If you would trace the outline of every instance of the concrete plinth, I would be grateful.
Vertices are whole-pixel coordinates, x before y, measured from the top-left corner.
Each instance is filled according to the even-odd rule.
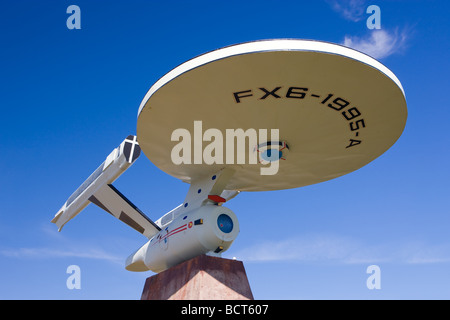
[[[233,260],[201,255],[148,278],[146,280],[142,295],[140,300],[253,300],[253,296],[250,287],[242,261]]]

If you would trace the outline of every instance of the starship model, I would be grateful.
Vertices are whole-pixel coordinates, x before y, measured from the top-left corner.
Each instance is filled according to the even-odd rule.
[[[90,203],[95,204],[148,238],[147,242],[126,260],[126,269],[132,271],[162,271],[201,254],[219,255],[229,248],[239,233],[239,224],[235,214],[222,205],[242,191],[266,191],[302,187],[336,178],[359,169],[384,153],[397,141],[404,129],[407,117],[406,99],[400,81],[388,68],[369,56],[355,50],[331,43],[290,39],[258,41],[230,46],[201,55],[182,64],[159,79],[150,89],[143,100],[138,111],[137,136],[130,135],[107,157],[105,161],[69,198],[53,219],[59,230]],[[111,184],[139,157],[141,149],[157,168],[191,185],[182,204],[155,221],[151,220]],[[263,175],[261,169],[277,163],[277,171]],[[265,131],[276,130],[276,134],[261,134]],[[257,161],[248,160],[256,155]]]

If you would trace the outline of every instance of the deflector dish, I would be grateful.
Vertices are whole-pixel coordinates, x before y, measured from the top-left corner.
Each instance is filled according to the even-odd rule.
[[[335,178],[359,169],[381,155],[394,144],[401,134],[406,124],[407,112],[404,91],[397,77],[381,63],[362,53],[339,45],[315,41],[297,40],[267,40],[234,45],[201,55],[182,64],[165,75],[151,87],[140,105],[137,124],[137,137],[143,152],[161,170],[188,183],[200,177],[217,172],[224,168],[232,168],[235,172],[224,187],[228,190],[257,191],[285,189],[306,186]],[[277,174],[271,175],[260,175],[261,164],[216,163],[212,164],[174,164],[171,160],[171,151],[178,141],[171,141],[171,135],[177,128],[185,128],[194,137],[194,121],[201,121],[203,131],[212,128],[220,130],[225,138],[227,129],[279,130],[279,140],[288,143],[290,156],[281,160]],[[246,148],[248,159],[252,149]],[[210,142],[203,141],[203,148]]]

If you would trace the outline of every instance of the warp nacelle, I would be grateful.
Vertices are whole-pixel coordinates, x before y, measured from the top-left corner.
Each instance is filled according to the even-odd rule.
[[[236,238],[239,232],[239,224],[236,215],[229,209],[225,207],[212,204],[208,204],[180,215],[167,227],[163,229],[142,247],[133,254],[129,256],[126,262],[126,269],[130,271],[148,271],[159,272],[192,258],[200,254],[213,253],[219,254],[228,249]]]
[[[135,136],[128,136],[118,148],[114,149],[104,162],[69,198],[52,220],[61,230],[62,226],[81,212],[89,203],[93,203],[146,237],[149,241],[133,254],[129,256],[126,262],[126,269],[130,271],[150,271],[159,272],[202,254],[219,255],[229,248],[239,233],[239,225],[236,215],[222,204],[236,196],[239,192],[232,190],[224,190],[227,181],[233,174],[232,170],[222,170],[214,174],[207,175],[192,182],[184,202],[155,221],[151,219],[140,210],[116,188],[112,184],[123,172],[131,166],[140,154],[140,148]]]

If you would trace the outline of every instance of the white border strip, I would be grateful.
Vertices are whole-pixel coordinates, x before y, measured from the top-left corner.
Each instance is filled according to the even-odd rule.
[[[267,51],[313,51],[341,55],[359,61],[379,70],[395,82],[405,96],[403,88],[398,78],[385,66],[373,58],[361,52],[344,46],[331,43],[311,40],[281,39],[274,40],[263,40],[234,45],[206,53],[192,59],[180,65],[169,72],[157,81],[149,90],[142,101],[139,108],[138,117],[150,97],[160,88],[170,81],[182,74],[190,70],[211,62],[232,56],[251,53]]]

